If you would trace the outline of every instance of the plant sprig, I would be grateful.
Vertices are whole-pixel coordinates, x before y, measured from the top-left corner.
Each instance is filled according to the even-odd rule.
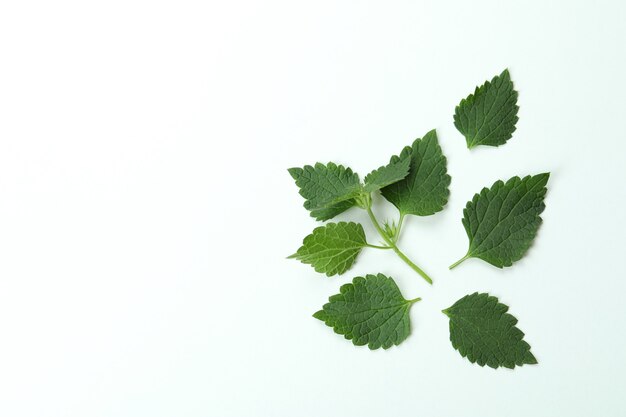
[[[290,257],[312,265],[316,271],[332,275],[344,273],[351,267],[362,248],[390,249],[425,280],[432,285],[432,278],[400,250],[397,244],[400,236],[405,215],[428,216],[442,210],[448,200],[450,179],[446,167],[446,159],[439,145],[436,133],[433,129],[421,139],[416,139],[411,146],[405,147],[398,156],[393,156],[388,164],[369,173],[361,183],[358,175],[348,168],[332,163],[288,169],[300,189],[300,193],[305,199],[304,207],[318,220],[327,220],[355,205],[366,211],[371,222],[383,241],[383,246],[369,244],[366,240],[361,226],[354,223],[331,223],[316,229],[304,239],[303,244],[297,252]],[[399,221],[381,225],[372,209],[372,196],[373,192],[379,192],[399,210]]]

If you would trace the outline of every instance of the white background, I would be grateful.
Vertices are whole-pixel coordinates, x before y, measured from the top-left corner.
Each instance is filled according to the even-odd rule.
[[[624,246],[626,189],[624,117],[626,6],[623,1],[314,1],[201,1],[7,2],[0,5],[0,415],[9,417],[310,416],[477,416],[626,416],[626,359]],[[318,161],[344,163],[363,175],[433,127],[437,129],[452,178],[450,203],[438,216],[408,219],[400,247],[435,278],[431,288],[391,253],[366,248],[348,274],[328,278],[295,261],[286,259],[317,224],[309,216],[286,169]],[[525,259],[503,271],[474,259],[449,272],[446,267],[465,253],[467,240],[460,221],[462,209],[475,192],[501,178],[551,171],[543,227]],[[406,298],[423,297],[411,310],[412,334],[401,346],[379,352],[356,347],[310,316],[353,276],[377,272],[394,276]],[[488,291],[510,306],[540,364],[511,370],[482,368],[461,358],[449,343],[446,317],[439,311],[473,291]],[[519,93],[519,128],[506,146],[469,150],[451,122],[455,105],[476,86],[508,67]],[[372,244],[378,241],[363,212],[354,208],[337,219],[363,221]],[[374,208],[381,218],[395,218],[393,207],[377,197]]]

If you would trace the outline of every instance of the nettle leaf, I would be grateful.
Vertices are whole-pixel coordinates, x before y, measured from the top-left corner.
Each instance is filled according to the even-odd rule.
[[[353,282],[341,286],[340,293],[329,297],[329,303],[324,305],[322,310],[317,312],[312,316],[324,322],[337,333],[352,341],[354,345],[360,346],[367,345],[372,350],[380,348],[387,349],[404,341],[410,333],[410,325],[409,310],[411,305],[421,299],[405,300],[393,279],[382,274],[354,278]]]
[[[325,208],[315,209],[310,212],[311,217],[312,217],[319,221],[325,221],[333,218],[337,215],[349,209],[355,205],[355,199],[349,199],[329,206]]]
[[[303,263],[312,265],[316,272],[324,273],[328,276],[345,273],[352,266],[361,250],[367,245],[365,233],[361,225],[353,222],[342,222],[338,223],[331,223],[314,229],[312,233],[303,239],[303,245],[299,248],[297,252],[289,257],[297,259]]]
[[[454,123],[457,129],[465,136],[468,149],[479,145],[500,146],[510,139],[516,127],[518,108],[517,103],[518,93],[514,88],[508,69],[476,89],[474,93],[462,100],[455,110]]]
[[[380,189],[384,187],[397,182],[403,179],[408,175],[410,167],[410,157],[407,156],[401,159],[398,159],[369,173],[364,179],[365,184],[364,187],[364,191],[369,193]]]
[[[361,188],[359,176],[350,169],[331,162],[325,165],[317,162],[314,166],[307,165],[302,168],[290,168],[288,171],[300,189],[299,194],[306,199],[304,206],[318,220],[327,220],[346,210],[354,205],[354,198],[360,194]]]
[[[466,256],[450,267],[452,268],[468,258],[479,258],[499,268],[507,267],[522,258],[529,248],[542,222],[540,215],[545,208],[544,199],[547,190],[546,185],[549,178],[549,173],[544,173],[533,176],[527,176],[522,179],[514,176],[505,183],[498,181],[489,188],[485,188],[468,202],[464,210],[462,222],[469,239],[469,248]]]
[[[499,302],[497,298],[484,293],[476,293],[463,297],[443,312],[449,317],[450,340],[454,348],[471,362],[482,366],[486,365],[495,369],[499,367],[512,368],[526,364],[537,364],[537,360],[531,352],[529,344],[523,340],[524,334],[516,325],[518,321],[515,317],[507,313],[509,307]]]
[[[409,214],[424,216],[431,215],[442,210],[448,200],[449,192],[450,177],[447,173],[446,158],[443,154],[438,142],[436,131],[432,130],[425,135],[423,139],[418,139],[414,141],[411,147],[405,147],[399,156],[391,157],[391,163],[395,163],[406,158],[410,158],[410,172],[403,180],[385,187],[381,191],[382,195],[390,202],[397,207],[402,215]]]

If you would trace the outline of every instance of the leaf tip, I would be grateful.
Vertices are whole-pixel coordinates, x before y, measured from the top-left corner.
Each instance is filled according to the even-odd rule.
[[[322,321],[325,321],[325,314],[324,310],[320,310],[316,312],[312,315],[312,317]]]
[[[535,356],[529,351],[528,351],[524,359],[524,364],[534,365],[539,363],[538,362]]]
[[[288,168],[287,170],[290,175],[294,180],[298,178],[299,174],[300,174],[301,168],[293,167],[292,168]]]
[[[434,129],[432,129],[425,134],[424,137],[431,136],[435,136],[433,137],[437,138],[437,132],[435,127]]]
[[[546,186],[549,180],[550,176],[550,172],[542,172],[544,173],[537,174],[532,177],[535,181],[542,186]]]

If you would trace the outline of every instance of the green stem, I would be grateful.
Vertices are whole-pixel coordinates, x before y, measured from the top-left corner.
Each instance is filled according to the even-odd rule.
[[[451,265],[449,267],[450,270],[454,268],[460,264],[464,261],[470,258],[469,253],[462,258],[457,261]]]
[[[433,282],[431,278],[418,266],[409,259],[405,254],[400,251],[398,247],[394,245],[392,248],[401,259],[421,276],[430,284],[434,283]]]
[[[421,298],[419,297],[414,299],[408,300],[407,300],[410,304],[414,304],[413,303],[421,301]]]
[[[415,264],[403,253],[399,249],[393,241],[389,237],[381,227],[376,218],[370,207],[366,207],[366,210],[374,226],[387,245],[392,248],[397,255],[415,271],[430,284],[434,281],[419,267]]]
[[[367,247],[378,249],[392,249],[392,247],[388,246],[381,246],[369,244],[366,244]]]

